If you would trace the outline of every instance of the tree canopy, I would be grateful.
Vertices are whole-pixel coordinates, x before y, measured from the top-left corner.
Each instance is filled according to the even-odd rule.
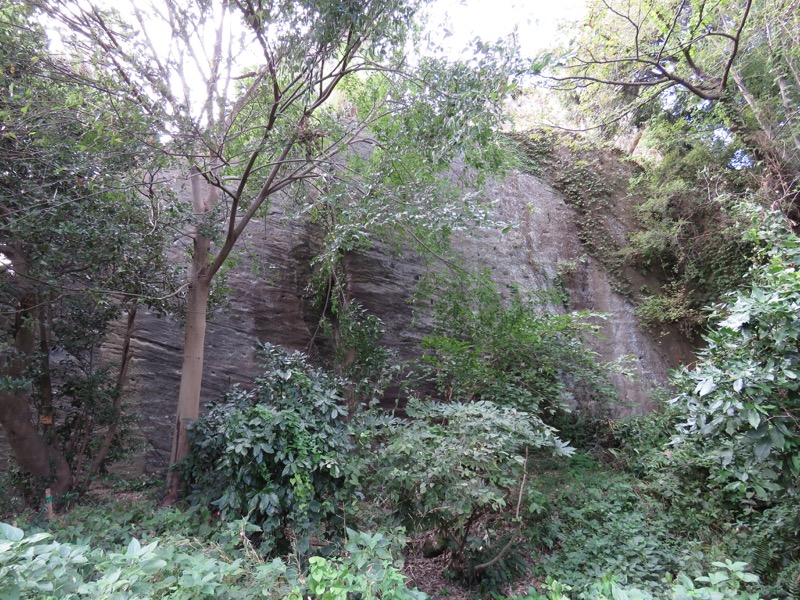
[[[729,134],[745,147],[747,158],[765,171],[764,188],[775,202],[792,214],[797,203],[800,141],[797,107],[800,96],[800,64],[797,53],[798,5],[792,0],[770,3],[739,0],[720,2],[696,0],[602,1],[592,2],[586,25],[553,77],[554,88],[570,92],[592,124],[632,123],[638,126],[660,110],[683,111],[688,119],[704,118],[707,136]]]
[[[70,0],[27,2],[22,23],[46,22],[58,38],[63,58],[49,61],[52,73],[68,88],[71,105],[91,105],[93,133],[82,132],[78,150],[103,148],[102,166],[80,165],[80,182],[117,164],[172,165],[188,173],[191,207],[153,199],[160,178],[149,179],[153,214],[169,208],[171,217],[184,218],[183,228],[192,248],[186,288],[186,336],[172,460],[176,464],[189,452],[185,428],[198,415],[208,303],[213,281],[226,264],[249,223],[263,213],[276,197],[293,199],[296,214],[312,215],[327,233],[318,264],[330,281],[346,282],[347,253],[369,244],[373,235],[392,233],[427,248],[456,224],[482,215],[473,195],[465,201],[461,186],[481,181],[502,159],[492,140],[502,119],[502,100],[513,85],[520,64],[501,46],[478,44],[473,59],[450,62],[443,59],[405,58],[418,2],[391,0],[344,3],[316,2],[200,2],[132,3],[114,10]],[[348,289],[324,284],[338,296],[328,307],[344,317],[352,302]],[[137,178],[129,169],[123,176]]]
[[[104,451],[92,457],[85,449],[99,428],[116,421],[115,398],[123,381],[114,382],[94,358],[111,322],[124,307],[131,311],[138,302],[163,307],[170,287],[164,252],[159,200],[146,178],[159,168],[147,146],[125,142],[114,121],[127,118],[123,113],[112,114],[103,96],[63,75],[70,67],[47,53],[45,33],[22,3],[7,3],[0,13],[0,91],[0,216],[2,220],[0,288],[3,364],[1,417],[19,464],[36,475],[48,477],[53,459],[58,467],[57,490],[70,486],[73,473],[97,459],[95,470],[100,467],[111,445],[113,432]],[[30,421],[30,408],[34,408],[43,427],[41,436]],[[66,415],[58,424],[54,419],[56,407]]]

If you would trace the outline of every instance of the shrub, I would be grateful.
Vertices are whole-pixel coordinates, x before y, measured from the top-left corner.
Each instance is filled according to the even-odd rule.
[[[461,401],[484,400],[544,417],[576,404],[588,414],[617,398],[607,376],[607,367],[595,352],[587,349],[585,337],[597,334],[598,327],[588,321],[600,315],[586,313],[559,315],[547,313],[545,300],[526,296],[518,290],[512,290],[509,298],[505,300],[492,283],[475,277],[442,283],[444,290],[435,302],[435,329],[422,343],[426,352],[423,362],[423,370],[434,382],[442,399]]]
[[[345,600],[355,594],[363,599],[391,598],[398,600],[422,600],[426,595],[406,587],[403,576],[392,564],[391,557],[381,553],[380,537],[351,532],[353,540],[351,552],[335,558],[312,557],[307,575],[278,558],[266,563],[253,553],[239,549],[239,558],[231,559],[213,544],[166,537],[143,544],[134,537],[126,544],[103,548],[87,543],[60,543],[50,533],[40,532],[28,536],[20,529],[0,522],[0,597],[26,599],[57,598],[61,600],[84,598],[169,598],[174,600],[266,598],[300,600],[311,596],[326,600]],[[365,539],[376,543],[364,543]]]
[[[706,346],[699,354],[699,360],[693,368],[682,370],[675,381],[684,392],[672,401],[682,416],[681,434],[672,442],[681,447],[683,459],[700,463],[707,472],[706,482],[732,499],[751,506],[757,503],[772,502],[783,494],[796,492],[800,475],[800,430],[797,417],[800,406],[800,286],[800,240],[780,222],[772,221],[751,236],[761,244],[771,246],[763,263],[751,271],[751,287],[729,295],[725,304],[717,307],[712,316],[715,322],[705,337]]]
[[[347,410],[341,405],[340,383],[321,371],[311,367],[301,353],[288,353],[274,346],[263,345],[259,353],[265,361],[265,373],[255,380],[256,387],[253,391],[232,390],[193,425],[190,432],[191,455],[181,468],[193,487],[192,500],[216,504],[224,519],[233,520],[244,516],[263,530],[262,548],[267,551],[292,539],[296,551],[306,554],[311,538],[334,512],[336,496],[344,481],[344,462],[351,446],[343,419]]]
[[[729,545],[740,550],[742,558],[752,564],[754,571],[759,574],[770,597],[793,598],[800,598],[800,507],[795,498],[789,497],[777,505],[736,524]]]
[[[498,406],[488,401],[469,403],[440,403],[411,400],[406,410],[412,421],[393,420],[376,454],[375,475],[382,483],[378,486],[385,494],[389,493],[411,523],[447,530],[464,523],[475,511],[485,507],[497,510],[507,507],[508,491],[518,490],[524,471],[526,448],[548,447],[558,454],[569,455],[573,450],[557,437],[554,430],[535,417],[512,408]]]
[[[691,296],[689,290],[678,282],[672,282],[663,286],[659,295],[647,295],[640,298],[640,302],[635,311],[643,326],[650,328],[657,328],[666,324],[674,323],[685,336],[690,337],[695,334],[698,328],[705,319],[701,311],[695,306],[696,302]]]
[[[663,593],[656,595],[632,586],[621,584],[613,577],[602,577],[593,582],[589,588],[575,597],[581,600],[654,600],[659,597],[668,600],[762,600],[760,594],[748,591],[748,584],[758,583],[758,576],[746,571],[747,563],[727,561],[711,563],[715,570],[694,579],[682,574],[675,579],[665,579],[666,588]],[[531,588],[526,596],[516,596],[509,600],[570,600],[569,592],[574,588],[549,577],[542,587],[544,593],[540,593],[535,588]]]
[[[543,555],[536,560],[537,573],[555,578],[575,588],[576,592],[587,592],[596,580],[609,576],[652,591],[660,588],[663,577],[668,573],[675,573],[687,566],[692,544],[685,540],[678,542],[674,532],[675,520],[660,501],[648,494],[645,488],[626,476],[608,471],[596,462],[585,457],[571,466],[567,473],[559,473],[551,503],[551,519],[529,529],[532,541],[544,544]]]
[[[411,400],[406,408],[411,421],[396,419],[387,422],[372,447],[370,479],[376,498],[396,510],[406,524],[416,529],[432,529],[445,539],[452,552],[452,568],[470,577],[485,556],[490,561],[514,541],[520,520],[520,505],[525,488],[528,449],[547,448],[560,455],[569,455],[573,449],[555,435],[555,431],[536,417],[512,408],[499,406],[487,401],[468,403],[440,403]],[[492,528],[498,534],[473,545],[474,530],[481,518],[489,516],[497,521]]]

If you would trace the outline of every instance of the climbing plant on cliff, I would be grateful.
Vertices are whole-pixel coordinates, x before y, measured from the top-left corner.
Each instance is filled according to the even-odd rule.
[[[356,180],[347,190],[361,199],[357,230],[365,235],[377,228],[372,211],[386,201],[385,187],[368,178],[360,184],[361,169],[354,172],[344,157],[353,152],[368,166],[372,162],[365,149],[377,149],[376,157],[396,150],[398,139],[418,149],[418,161],[387,171],[385,162],[375,159],[391,189],[404,191],[399,202],[412,202],[416,211],[395,211],[395,221],[412,221],[422,215],[446,215],[458,212],[451,198],[433,192],[440,184],[415,178],[416,173],[449,170],[450,160],[474,146],[475,134],[497,121],[498,111],[475,109],[499,105],[508,88],[507,78],[487,78],[496,88],[485,90],[483,77],[464,77],[474,65],[437,63],[434,68],[414,67],[404,59],[411,21],[421,2],[409,0],[266,2],[248,0],[200,2],[131,2],[124,12],[107,11],[84,2],[58,0],[54,2],[35,1],[37,7],[63,29],[74,53],[92,50],[84,78],[119,102],[137,105],[158,123],[159,141],[147,138],[165,153],[177,157],[191,174],[192,248],[182,374],[171,462],[179,462],[188,452],[187,424],[198,416],[207,307],[211,285],[250,222],[279,194],[297,193],[305,215],[319,208],[339,182]],[[368,77],[375,82],[356,102],[340,101],[339,91]],[[393,132],[379,126],[383,122],[396,124]],[[177,493],[178,481],[173,478],[172,491]]]
[[[678,100],[672,110],[663,112],[650,120],[645,138],[647,145],[659,148],[659,158],[652,160],[640,160],[644,167],[630,183],[638,200],[635,210],[640,228],[630,235],[630,244],[626,251],[627,259],[638,268],[658,274],[667,281],[659,295],[645,296],[636,311],[650,327],[673,322],[687,334],[698,335],[706,316],[703,309],[708,304],[720,301],[726,293],[740,285],[752,263],[753,241],[742,234],[750,225],[748,214],[736,208],[749,196],[753,178],[749,168],[732,168],[741,155],[742,145],[724,136],[716,136],[710,129],[714,127],[713,120],[704,109],[688,107],[685,101]]]
[[[596,353],[586,347],[587,338],[597,334],[599,328],[588,319],[601,317],[588,313],[554,314],[548,310],[547,297],[537,296],[520,289],[510,289],[505,298],[491,280],[466,274],[455,274],[450,277],[442,277],[433,288],[435,317],[433,332],[422,341],[425,354],[421,362],[424,374],[432,380],[443,400],[468,402],[482,400],[523,411],[552,424],[552,416],[577,404],[586,413],[600,412],[617,396],[608,378],[610,365],[604,364]]]
[[[746,194],[755,193],[763,204],[782,211],[797,224],[800,175],[800,125],[797,108],[800,97],[800,56],[797,52],[798,4],[796,0],[775,2],[684,0],[591,1],[583,28],[561,54],[549,76],[553,88],[560,91],[579,129],[588,129],[625,146],[646,169],[632,184],[633,193],[641,199],[639,210],[641,230],[633,234],[625,255],[635,267],[646,269],[667,280],[658,293],[645,293],[638,307],[639,316],[650,326],[673,324],[688,334],[697,335],[704,318],[702,308],[738,284],[749,265],[751,247],[740,239],[732,207]]]
[[[156,198],[137,184],[136,159],[146,160],[148,148],[121,140],[102,96],[75,83],[67,74],[70,67],[46,51],[47,41],[43,28],[30,18],[30,11],[20,2],[7,2],[0,9],[0,249],[0,419],[20,470],[48,481],[54,475],[53,490],[62,491],[71,485],[75,475],[99,470],[113,444],[121,412],[119,393],[130,356],[125,352],[114,376],[104,370],[97,355],[111,320],[125,309],[131,317],[129,335],[139,298],[163,296],[165,272]],[[115,117],[141,123],[136,114],[119,113]],[[107,430],[103,441],[98,430]]]

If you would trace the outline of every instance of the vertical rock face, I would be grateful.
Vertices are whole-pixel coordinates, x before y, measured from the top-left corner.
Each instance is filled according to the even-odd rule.
[[[604,319],[594,319],[601,328],[602,337],[586,341],[589,347],[598,352],[606,362],[621,360],[635,375],[631,379],[615,374],[613,381],[623,403],[614,410],[617,417],[647,412],[655,408],[651,395],[652,388],[666,384],[669,370],[687,361],[691,355],[691,345],[685,340],[675,335],[655,337],[641,328],[633,304],[627,296],[615,289],[614,280],[599,261],[589,255],[581,242],[576,211],[565,203],[564,198],[537,178],[527,175],[512,175],[490,192],[496,203],[496,220],[516,225],[503,237],[495,231],[477,231],[456,241],[456,245],[463,254],[488,267],[497,282],[541,289],[556,287],[565,294],[566,305],[551,305],[548,309],[556,312],[589,311],[607,315]],[[622,224],[606,223],[613,228]]]
[[[313,349],[314,320],[311,315],[306,290],[311,272],[309,264],[314,241],[312,231],[302,223],[288,223],[282,217],[282,212],[275,210],[266,220],[252,223],[243,240],[240,266],[229,273],[225,285],[230,289],[225,306],[212,310],[207,328],[202,399],[203,404],[218,397],[235,383],[246,386],[258,372],[254,349],[257,343],[266,341],[292,349],[305,350]],[[127,406],[139,416],[139,426],[147,448],[147,467],[152,469],[164,468],[169,457],[180,379],[183,345],[183,330],[180,322],[174,318],[157,316],[144,310],[140,314],[131,344],[133,356],[125,392]],[[116,330],[104,347],[104,359],[118,360],[121,330]]]
[[[668,371],[692,356],[688,343],[674,337],[657,339],[640,328],[631,302],[616,290],[600,262],[589,256],[580,239],[576,214],[552,188],[533,176],[515,174],[489,191],[496,204],[495,220],[514,225],[504,236],[494,228],[460,232],[453,244],[472,266],[487,268],[499,284],[515,284],[528,289],[547,289],[557,284],[569,302],[549,307],[554,311],[585,310],[608,314],[601,322],[604,338],[586,342],[608,362],[627,356],[636,379],[614,379],[623,402],[616,410],[618,416],[647,411],[653,407],[649,392],[652,386],[666,383]],[[254,349],[257,342],[267,342],[316,353],[317,315],[309,300],[307,287],[311,273],[309,262],[317,242],[312,228],[301,222],[284,220],[278,206],[268,218],[249,227],[240,264],[228,275],[229,304],[214,311],[207,333],[203,402],[217,397],[236,382],[245,385],[259,371]],[[125,395],[129,411],[140,415],[141,434],[147,446],[146,463],[138,467],[152,471],[163,469],[168,459],[180,376],[183,336],[180,321],[142,312],[132,344],[134,354]],[[399,255],[396,249],[377,243],[372,250],[347,257],[353,297],[384,321],[386,332],[383,342],[403,358],[413,357],[426,330],[425,319],[413,320],[409,299],[424,269],[424,260],[410,253]],[[122,332],[121,325],[104,346],[105,358],[112,361],[118,358]]]

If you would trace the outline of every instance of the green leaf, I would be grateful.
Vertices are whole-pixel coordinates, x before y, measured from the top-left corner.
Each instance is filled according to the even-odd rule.
[[[768,438],[763,438],[755,445],[755,453],[757,457],[761,460],[766,459],[770,454],[772,450],[772,441]]]
[[[19,541],[23,539],[24,535],[23,530],[8,524],[4,523],[0,523],[0,533],[6,540],[13,541]]]
[[[115,583],[119,579],[122,574],[122,570],[118,568],[108,572],[104,575],[101,581],[106,585]]]
[[[745,312],[736,312],[732,314],[726,319],[719,323],[720,327],[727,328],[736,331],[740,330],[742,326],[750,321],[750,311]]]
[[[729,575],[723,571],[717,571],[708,574],[708,581],[713,585],[717,585],[730,579]]]
[[[612,589],[612,594],[613,600],[629,600],[629,596],[624,590],[620,588],[613,584]]]
[[[44,540],[52,538],[51,534],[44,532],[40,532],[30,536],[26,540],[27,543],[32,545]]]
[[[141,550],[141,544],[136,538],[132,538],[127,547],[126,556],[138,556]]]
[[[773,447],[777,450],[783,450],[785,447],[785,436],[776,426],[772,426],[769,430],[770,439]]]
[[[717,386],[714,380],[713,376],[708,376],[699,382],[695,389],[695,393],[701,397],[707,395],[715,390]]]

